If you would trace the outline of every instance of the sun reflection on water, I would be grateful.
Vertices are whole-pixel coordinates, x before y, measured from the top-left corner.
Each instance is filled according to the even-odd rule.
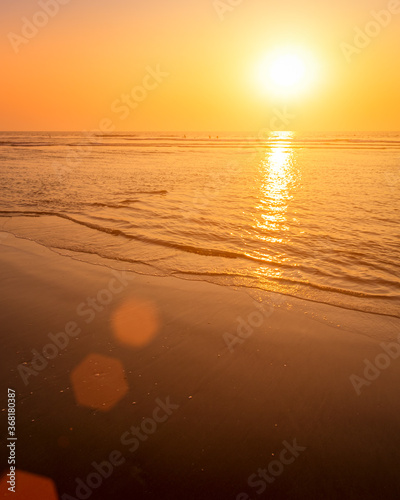
[[[295,154],[292,145],[294,132],[275,132],[270,138],[270,148],[266,150],[265,156],[259,164],[259,173],[261,180],[259,188],[259,198],[254,211],[255,218],[254,223],[258,239],[263,243],[260,258],[282,263],[287,260],[282,243],[287,244],[290,240],[289,230],[288,211],[289,204],[293,197],[298,175],[295,166]],[[283,274],[280,268],[273,269],[262,266],[259,270],[260,275],[271,277],[279,277]]]
[[[259,216],[257,223],[257,227],[261,230],[265,230],[269,233],[277,233],[267,236],[265,241],[283,241],[278,236],[279,232],[289,230],[287,223],[287,214],[288,204],[293,196],[291,189],[294,179],[294,154],[290,140],[294,133],[284,132],[275,133],[273,145],[260,164],[260,168],[262,176],[262,182],[260,188],[260,198],[257,212]],[[283,143],[281,146],[279,142]]]

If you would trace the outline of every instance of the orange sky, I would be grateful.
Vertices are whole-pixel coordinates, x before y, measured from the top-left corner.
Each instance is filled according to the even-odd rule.
[[[3,0],[0,8],[2,79],[0,130],[95,130],[104,119],[113,130],[256,130],[269,125],[274,109],[286,105],[292,116],[287,129],[312,130],[400,130],[400,67],[397,62],[400,43],[400,2],[368,0],[330,2],[321,0],[290,0],[286,1],[236,0],[237,7],[228,6],[234,0],[169,0],[112,0],[60,0],[66,4],[51,7],[58,10],[49,20],[37,13],[43,10],[38,1],[26,0],[19,2]],[[318,64],[318,78],[311,90],[292,95],[290,100],[279,100],[265,90],[256,77],[256,67],[271,51],[289,44],[307,50]],[[378,33],[368,46],[359,50],[346,60],[341,43],[354,44],[355,26],[364,30],[373,19],[371,12],[390,8],[394,12],[384,21],[388,26],[370,25]],[[21,41],[23,17],[44,24],[33,37]],[[161,73],[158,81],[150,74],[158,69]],[[50,6],[57,0],[42,0]],[[122,101],[130,99],[130,106]]]

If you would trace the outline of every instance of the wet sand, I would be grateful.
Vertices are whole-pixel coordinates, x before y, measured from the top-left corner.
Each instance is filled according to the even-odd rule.
[[[4,397],[9,386],[17,391],[17,469],[54,480],[60,500],[71,498],[166,499],[362,499],[399,498],[400,420],[400,359],[390,359],[389,366],[357,393],[349,378],[353,374],[363,376],[365,358],[373,362],[383,352],[381,343],[396,342],[400,322],[395,319],[309,303],[264,292],[253,293],[258,303],[245,291],[229,289],[206,283],[115,272],[110,268],[68,258],[35,243],[2,233],[0,252],[2,339],[3,352],[1,370]],[[104,477],[97,475],[92,463],[114,462],[114,466],[103,464]],[[33,349],[40,353],[33,365]]]

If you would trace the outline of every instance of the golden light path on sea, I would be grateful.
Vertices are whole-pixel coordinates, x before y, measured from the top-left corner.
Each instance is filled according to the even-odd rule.
[[[263,250],[260,254],[260,258],[275,261],[284,262],[288,259],[285,254],[277,255],[268,255],[268,250],[283,243],[282,232],[290,231],[287,219],[288,204],[293,197],[292,187],[296,176],[294,157],[294,151],[292,147],[293,132],[274,132],[270,139],[270,145],[266,148],[265,156],[260,163],[259,167],[262,181],[259,188],[259,198],[254,210],[254,226],[257,230],[259,240],[264,243]],[[282,274],[282,268],[261,266],[257,273],[266,278],[280,278]]]

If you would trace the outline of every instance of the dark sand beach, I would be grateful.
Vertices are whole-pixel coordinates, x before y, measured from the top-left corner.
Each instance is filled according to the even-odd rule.
[[[380,343],[395,341],[400,327],[397,319],[315,304],[259,291],[255,295],[207,283],[127,273],[115,274],[115,270],[66,257],[33,242],[2,233],[0,249],[2,348],[7,354],[1,366],[3,384],[17,391],[17,469],[54,480],[59,498],[178,499],[394,499],[399,497],[400,400],[398,396],[400,360],[393,359],[374,381],[361,387],[358,396],[349,376],[363,376],[365,358],[372,361],[383,351]],[[58,336],[62,348],[45,351],[52,358],[33,375],[20,367],[32,368],[33,348],[40,352],[50,343],[49,334],[68,330],[76,336]],[[109,477],[92,476],[89,480],[94,488],[77,490],[95,470],[92,466],[111,459],[119,464],[104,470]],[[236,335],[240,323],[242,338],[229,349],[223,334]],[[97,312],[86,300],[99,295],[106,304]],[[1,494],[4,498],[29,498],[5,493],[3,478]],[[136,439],[130,434],[132,426],[140,429]],[[120,329],[125,324],[132,336],[128,338]],[[268,481],[257,477],[264,468]],[[124,315],[124,307],[132,310],[134,316]]]

